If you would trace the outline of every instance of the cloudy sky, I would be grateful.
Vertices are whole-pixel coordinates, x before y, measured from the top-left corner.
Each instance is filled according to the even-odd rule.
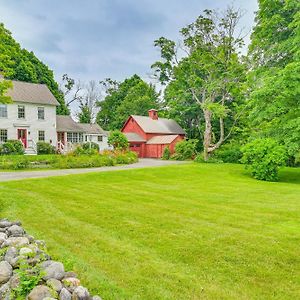
[[[229,4],[233,4],[245,11],[241,26],[245,27],[245,31],[249,31],[253,25],[254,13],[257,9],[256,0],[156,0],[0,0],[0,20],[12,32],[15,39],[25,48],[33,52],[54,71],[58,82],[64,73],[68,73],[71,77],[85,81],[93,79],[100,80],[109,77],[114,79],[121,80],[136,73],[147,80],[151,65],[159,56],[158,52],[153,46],[153,41],[161,35],[175,40],[179,39],[179,29],[194,21],[197,16],[206,8],[223,9]]]

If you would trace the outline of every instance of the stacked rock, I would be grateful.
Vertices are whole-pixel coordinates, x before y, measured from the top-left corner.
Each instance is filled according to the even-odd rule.
[[[45,252],[45,244],[43,241],[35,240],[32,236],[28,235],[22,227],[20,222],[11,222],[6,219],[0,219],[0,299],[6,300],[21,299],[23,295],[25,300],[49,300],[53,299],[68,300],[101,300],[100,296],[91,296],[88,290],[82,286],[75,273],[65,271],[64,266],[61,262],[53,261],[49,255]],[[28,278],[33,279],[29,282],[37,283],[28,290]]]

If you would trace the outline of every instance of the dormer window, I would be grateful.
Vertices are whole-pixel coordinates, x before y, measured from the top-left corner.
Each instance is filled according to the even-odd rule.
[[[3,104],[0,104],[0,118],[7,118],[8,116],[7,109],[7,105]]]
[[[38,120],[44,120],[45,118],[45,112],[44,107],[38,107]]]
[[[25,106],[23,105],[18,105],[18,119],[25,119]]]

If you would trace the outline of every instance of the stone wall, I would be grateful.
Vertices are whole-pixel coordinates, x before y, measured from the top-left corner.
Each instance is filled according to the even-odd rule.
[[[0,299],[7,300],[19,299],[36,300],[49,300],[53,299],[68,300],[101,300],[100,296],[91,296],[88,290],[82,286],[75,273],[65,271],[64,266],[61,262],[53,261],[49,255],[45,252],[45,245],[43,241],[35,240],[32,236],[28,235],[22,227],[20,222],[11,222],[6,219],[0,219]]]

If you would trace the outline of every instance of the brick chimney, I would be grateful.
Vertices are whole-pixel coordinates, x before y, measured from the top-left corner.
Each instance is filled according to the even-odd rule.
[[[154,120],[158,120],[158,114],[156,109],[150,109],[148,112],[150,118]]]

